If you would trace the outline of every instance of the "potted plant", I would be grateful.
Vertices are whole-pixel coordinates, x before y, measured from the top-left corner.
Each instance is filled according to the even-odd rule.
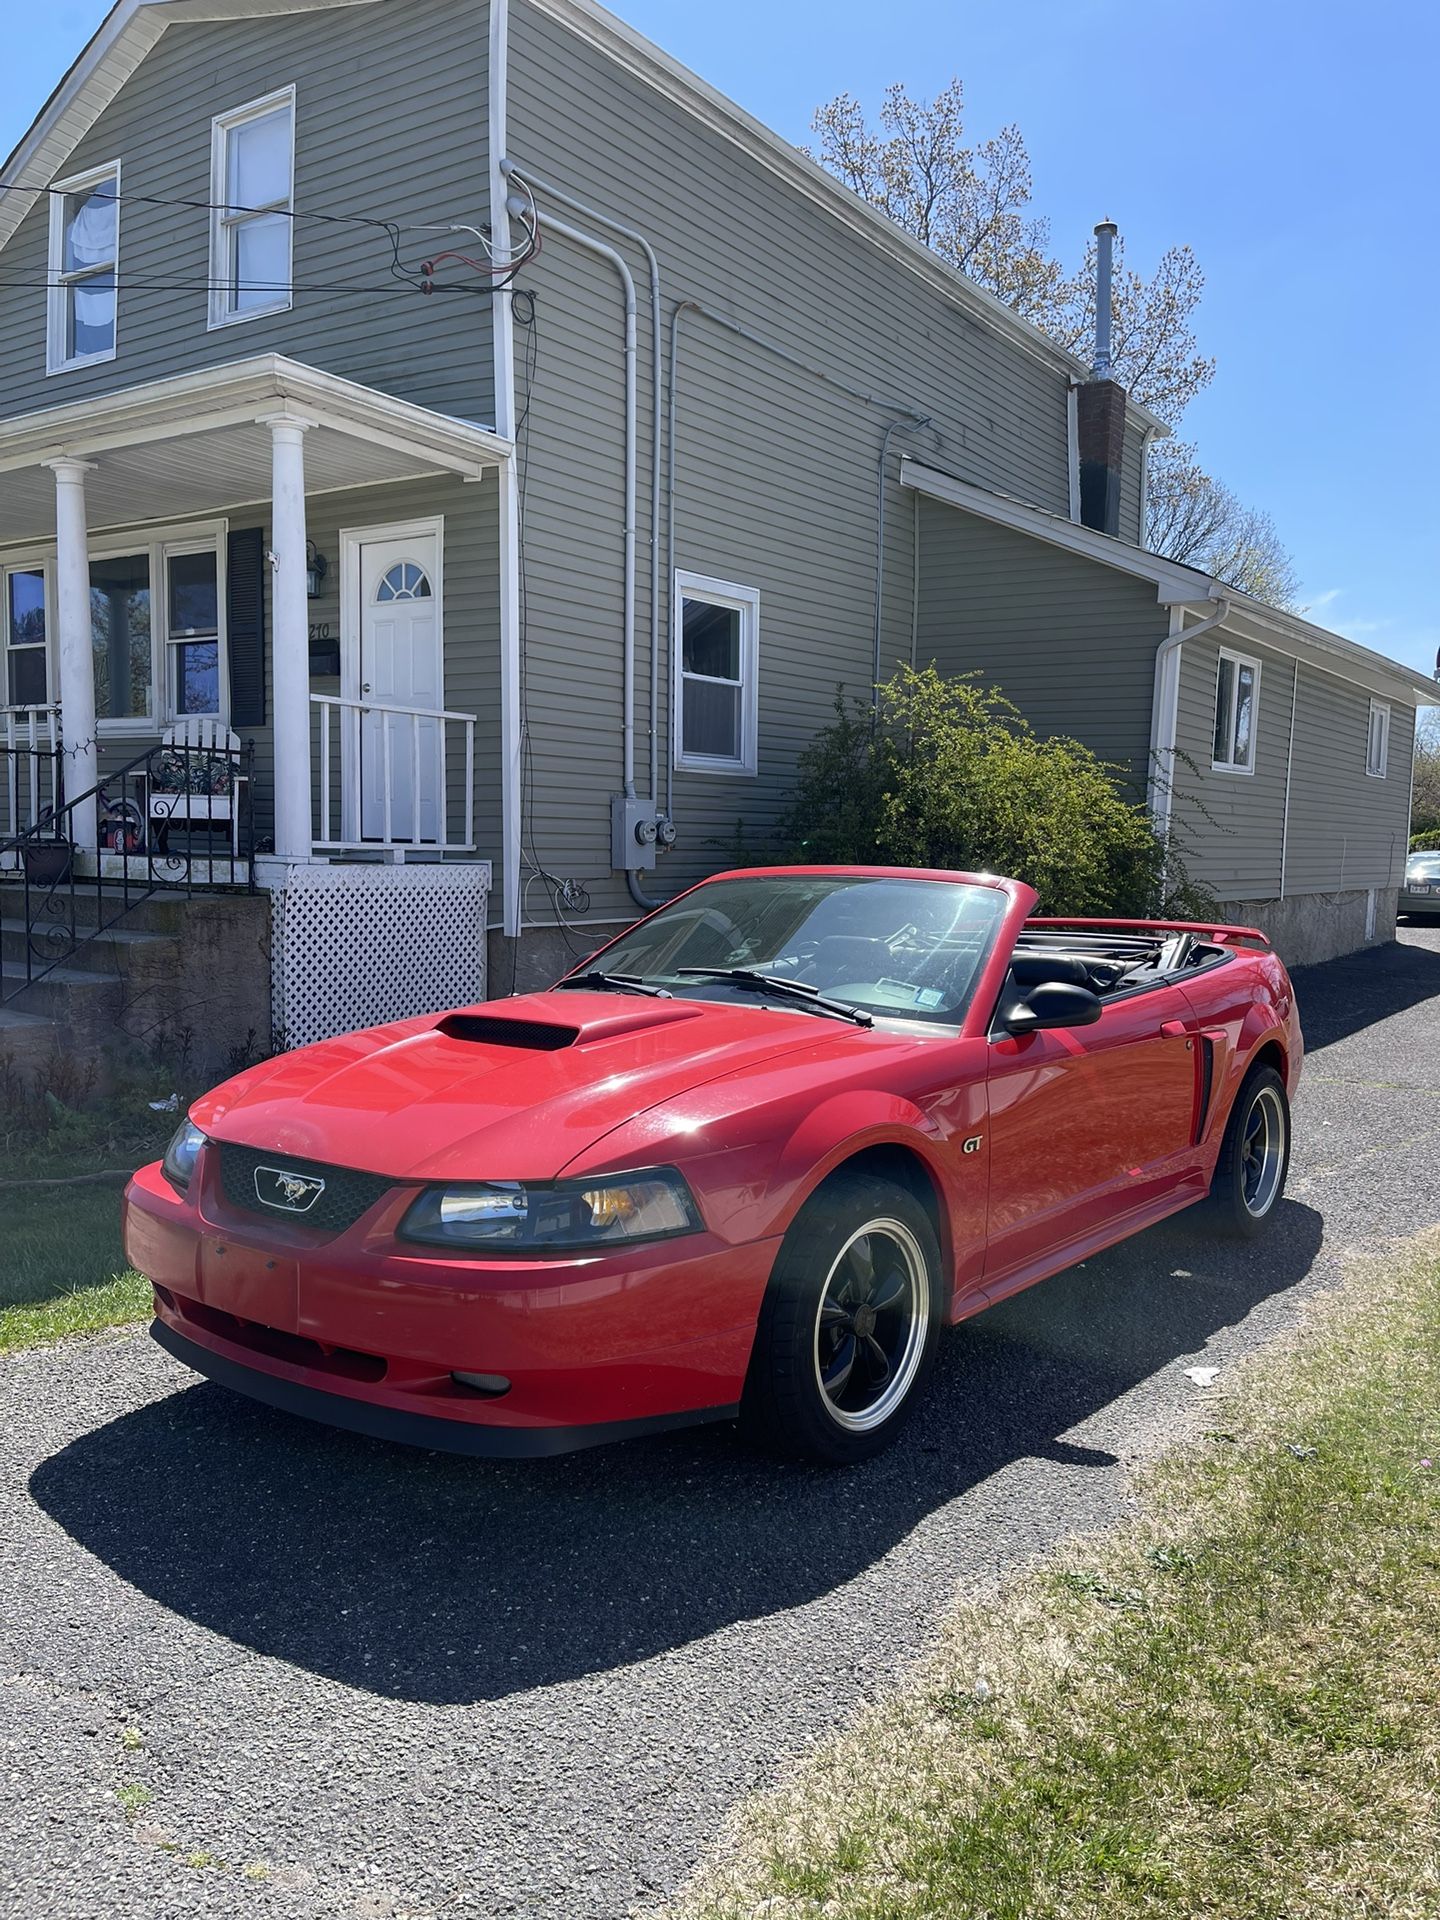
[[[74,848],[69,839],[26,841],[23,846],[23,858],[26,875],[32,883],[52,887],[63,883],[70,877]]]

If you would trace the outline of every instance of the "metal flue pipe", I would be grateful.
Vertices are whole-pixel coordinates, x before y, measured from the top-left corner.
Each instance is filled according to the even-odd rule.
[[[1113,250],[1118,231],[1115,223],[1106,220],[1094,228],[1097,245],[1095,351],[1093,374],[1096,380],[1108,380],[1113,377],[1111,344],[1112,320]]]

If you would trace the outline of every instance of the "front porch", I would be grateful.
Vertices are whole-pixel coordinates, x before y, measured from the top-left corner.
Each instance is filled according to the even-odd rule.
[[[348,525],[344,506],[405,482],[479,486],[511,451],[493,432],[269,354],[0,423],[0,580],[4,589],[4,680],[0,687],[0,872],[17,875],[34,840],[68,840],[77,872],[120,879],[183,863],[187,885],[253,885],[257,855],[282,864],[474,860],[483,854],[476,831],[477,712],[446,701],[444,516],[390,517],[385,525]]]

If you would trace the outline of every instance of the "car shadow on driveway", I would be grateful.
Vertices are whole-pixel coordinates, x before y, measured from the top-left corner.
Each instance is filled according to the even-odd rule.
[[[896,1448],[862,1468],[834,1474],[750,1455],[723,1429],[708,1429],[520,1466],[411,1451],[330,1431],[200,1383],[89,1433],[37,1467],[29,1485],[40,1506],[81,1546],[154,1601],[235,1643],[388,1698],[446,1704],[492,1699],[656,1656],[733,1623],[810,1602],[861,1574],[931,1514],[1017,1461],[1038,1457],[1082,1468],[1114,1468],[1115,1456],[1064,1439],[1081,1422],[1308,1273],[1321,1241],[1319,1214],[1287,1201],[1264,1241],[1237,1246],[1204,1237],[1182,1216],[1009,1301],[946,1337],[925,1404]]]
[[[1323,964],[1295,970],[1292,975],[1308,1052],[1347,1038],[1386,1019],[1440,996],[1440,951],[1413,938],[1362,950]]]

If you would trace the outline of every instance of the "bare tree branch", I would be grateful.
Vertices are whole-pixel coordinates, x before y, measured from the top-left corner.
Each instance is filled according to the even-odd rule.
[[[973,147],[965,143],[963,87],[956,78],[932,101],[914,98],[897,82],[885,91],[877,129],[872,129],[855,97],[845,92],[817,110],[812,120],[820,162],[839,179],[976,282],[1084,360],[1089,358],[1095,325],[1095,256],[1093,242],[1073,277],[1052,252],[1048,223],[1029,215],[1033,178],[1023,135],[1013,124]],[[1198,466],[1193,448],[1171,442],[1157,445],[1152,462],[1147,544],[1154,550],[1198,566],[1274,604],[1293,608],[1298,588],[1292,563],[1267,515],[1246,506]],[[1205,279],[1189,246],[1171,246],[1148,281],[1125,264],[1123,243],[1117,244],[1112,299],[1112,354],[1115,376],[1135,400],[1173,428],[1192,399],[1214,378],[1215,361],[1200,352],[1193,325]]]

